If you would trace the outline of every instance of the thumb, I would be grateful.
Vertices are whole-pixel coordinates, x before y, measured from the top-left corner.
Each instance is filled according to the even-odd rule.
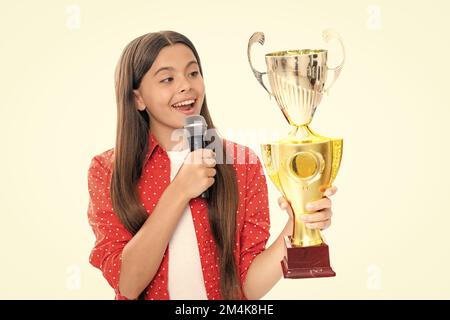
[[[287,200],[283,197],[281,197],[278,199],[278,203],[281,209],[286,211],[293,220],[293,211],[291,206]]]

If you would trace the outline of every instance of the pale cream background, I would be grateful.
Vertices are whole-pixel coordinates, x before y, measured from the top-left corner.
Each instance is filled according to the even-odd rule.
[[[449,175],[449,97],[448,80],[450,48],[448,44],[449,5],[441,1],[176,1],[7,1],[0,5],[0,81],[1,187],[0,198],[1,228],[0,299],[112,299],[113,293],[99,272],[88,264],[88,256],[95,240],[86,219],[88,199],[87,172],[91,158],[114,145],[116,112],[113,84],[113,71],[121,51],[129,41],[147,32],[170,29],[184,33],[195,43],[202,59],[210,109],[214,120],[224,134],[231,128],[246,131],[289,131],[288,126],[275,104],[255,80],[248,65],[246,51],[248,38],[255,31],[266,32],[266,46],[255,48],[254,55],[260,70],[264,65],[263,54],[273,50],[327,47],[332,61],[338,61],[339,47],[322,43],[321,30],[331,27],[340,33],[346,44],[347,61],[340,78],[317,112],[312,127],[323,135],[344,137],[345,141],[343,161],[336,183],[340,190],[333,199],[335,213],[332,227],[324,233],[331,248],[332,264],[337,273],[336,279],[281,280],[265,298],[270,299],[349,299],[450,298]],[[269,181],[273,241],[287,217],[277,206],[278,193]],[[234,136],[230,130],[228,136],[259,151],[257,145],[244,135]]]

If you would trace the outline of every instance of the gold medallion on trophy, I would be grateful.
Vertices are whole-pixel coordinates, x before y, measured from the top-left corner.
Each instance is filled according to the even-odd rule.
[[[294,226],[292,237],[285,237],[286,252],[281,264],[285,278],[307,278],[336,276],[330,265],[328,245],[324,241],[319,230],[306,227],[300,216],[308,213],[305,207],[307,203],[321,199],[325,190],[332,185],[339,169],[342,155],[343,139],[323,137],[310,129],[309,125],[323,96],[331,87],[339,75],[345,60],[344,46],[339,35],[331,30],[325,30],[323,34],[325,41],[338,40],[344,54],[342,61],[336,68],[329,68],[327,64],[327,49],[310,49],[279,51],[265,54],[267,72],[259,72],[253,66],[251,59],[251,46],[257,42],[263,45],[265,40],[263,32],[255,32],[249,40],[247,53],[250,66],[256,78],[267,92],[274,97],[285,118],[292,128],[287,137],[278,141],[261,144],[262,159],[268,175],[277,188],[290,203],[294,213]],[[264,84],[262,75],[267,75],[271,88],[271,92]],[[331,83],[326,87],[328,72],[334,73]]]

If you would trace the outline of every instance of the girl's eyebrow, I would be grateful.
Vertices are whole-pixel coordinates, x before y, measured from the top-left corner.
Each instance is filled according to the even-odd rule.
[[[154,76],[157,76],[155,75],[161,71],[166,70],[168,70],[173,71],[174,69],[173,67],[169,66],[167,67],[162,67],[157,70],[154,74]],[[185,68],[186,69],[192,64],[196,64],[198,65],[197,61],[193,60],[189,62],[188,62]]]

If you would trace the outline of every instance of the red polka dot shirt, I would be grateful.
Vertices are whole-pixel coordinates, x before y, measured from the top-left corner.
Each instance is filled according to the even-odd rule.
[[[266,179],[260,161],[255,153],[249,148],[230,141],[224,140],[227,145],[227,150],[233,150],[233,167],[236,173],[239,199],[236,215],[237,219],[235,254],[241,285],[245,282],[248,269],[255,257],[264,250],[269,237],[270,222]],[[113,154],[114,150],[110,149],[94,157],[91,162],[88,173],[89,204],[88,211],[88,219],[95,236],[95,244],[90,254],[89,261],[95,267],[101,270],[103,275],[115,292],[115,299],[126,299],[119,291],[119,279],[121,264],[121,256],[123,249],[132,236],[120,221],[113,208],[110,196],[110,188]],[[211,232],[208,220],[208,210],[206,200],[199,197],[189,201],[193,221],[195,229],[206,291],[208,299],[222,299],[220,292],[220,277],[218,257],[218,251]],[[142,174],[138,183],[138,188],[142,204],[150,216],[163,192],[170,182],[170,161],[166,151],[159,144],[154,135],[149,133],[149,149],[145,159]],[[170,254],[167,246],[163,259],[156,274],[145,290],[145,299],[170,299],[168,288],[168,261]]]

